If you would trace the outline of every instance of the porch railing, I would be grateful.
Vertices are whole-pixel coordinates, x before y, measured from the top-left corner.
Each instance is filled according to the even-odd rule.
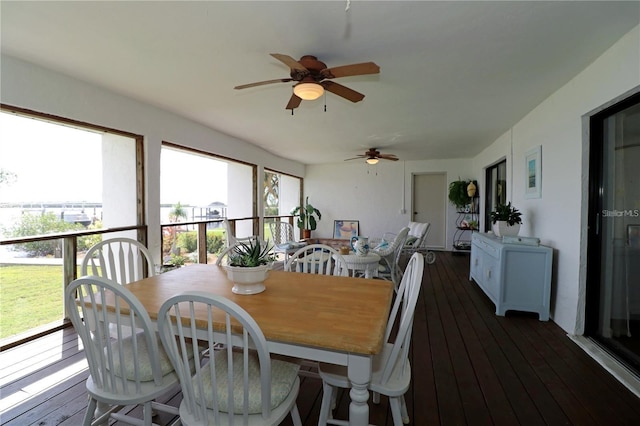
[[[148,246],[148,229],[146,225],[139,226],[128,226],[65,232],[37,235],[25,237],[16,237],[0,239],[0,246],[10,246],[20,244],[45,241],[61,240],[60,258],[58,262],[62,264],[62,290],[60,294],[61,300],[65,289],[78,275],[78,238],[102,234],[114,234],[129,231],[137,231],[136,239]],[[167,227],[184,226],[191,226],[197,231],[197,263],[207,263],[206,233],[208,224],[222,222],[223,219],[212,219],[210,220],[161,224],[160,229],[162,241],[162,230]],[[11,338],[0,341],[0,350],[7,349],[16,345],[64,327],[68,325],[68,315],[64,310],[63,318],[53,323],[40,327],[32,332],[22,334],[15,339]],[[267,217],[251,217],[228,219],[231,231],[235,235],[236,225],[242,221],[251,221],[254,235],[258,235],[265,239],[269,238],[265,224],[274,221],[285,221],[294,224],[294,216],[269,216]],[[29,285],[28,281],[29,277],[25,277],[25,288]]]
[[[63,312],[63,318],[52,323],[46,324],[24,333],[4,339],[0,342],[0,351],[13,347],[21,343],[60,329],[69,325],[67,313],[63,301],[64,290],[77,276],[78,254],[78,238],[100,234],[111,234],[129,231],[137,231],[137,240],[147,245],[147,228],[145,224],[139,226],[129,226],[95,229],[80,231],[71,231],[37,235],[25,237],[16,237],[0,239],[0,246],[7,246],[28,243],[57,240],[61,240],[60,262],[62,267],[62,290],[60,294],[60,301]],[[26,289],[29,285],[29,276],[24,276],[24,285]],[[37,305],[31,309],[38,310]]]
[[[196,231],[197,239],[197,263],[207,263],[207,244],[206,233],[209,225],[214,223],[221,224],[224,218],[208,219],[208,220],[176,222],[161,224],[161,246],[164,247],[164,241],[165,229],[173,227],[191,227]],[[235,236],[236,227],[237,223],[245,221],[251,221],[252,235],[260,236],[263,239],[268,239],[268,232],[265,228],[266,224],[273,221],[285,221],[294,224],[294,216],[266,216],[262,218],[258,217],[233,218],[227,218],[231,232]]]

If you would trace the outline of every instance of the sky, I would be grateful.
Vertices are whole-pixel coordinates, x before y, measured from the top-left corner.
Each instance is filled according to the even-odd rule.
[[[102,167],[100,159],[100,136],[96,133],[77,130],[70,127],[55,125],[39,120],[21,117],[6,113],[0,113],[0,168],[17,175],[14,183],[0,185],[0,202],[31,202],[35,201],[46,202],[81,201],[91,202],[100,200],[100,194],[96,194],[96,188],[102,188]]]
[[[15,182],[0,184],[0,203],[43,202],[101,202],[102,174],[101,149],[101,137],[99,133],[90,132],[2,112],[0,116],[0,169],[16,174]],[[161,159],[161,203],[203,206],[215,201],[227,202],[226,163],[213,160],[207,157],[189,154],[170,149],[163,149]]]
[[[217,161],[205,156],[200,156],[171,149],[163,148],[161,156],[161,204],[175,204],[179,202],[183,205],[205,206],[216,201],[227,203],[227,166],[225,162]]]

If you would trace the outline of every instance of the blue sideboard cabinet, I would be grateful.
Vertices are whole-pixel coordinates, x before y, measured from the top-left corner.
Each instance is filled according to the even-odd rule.
[[[470,263],[470,279],[475,281],[496,306],[496,315],[504,316],[507,310],[512,310],[530,312],[537,312],[541,321],[549,320],[550,304],[551,276],[553,251],[550,247],[539,245],[509,244],[503,243],[501,238],[482,233],[473,233],[472,238]]]

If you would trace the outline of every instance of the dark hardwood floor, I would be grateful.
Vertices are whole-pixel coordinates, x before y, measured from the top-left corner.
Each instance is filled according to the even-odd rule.
[[[475,284],[468,280],[468,256],[454,256],[449,253],[438,253],[436,263],[426,266],[421,294],[415,315],[411,359],[413,374],[412,386],[406,397],[412,425],[640,425],[640,400],[603,369],[568,338],[565,332],[552,322],[539,322],[537,315],[510,313],[505,317],[495,317],[494,306]],[[86,364],[73,330],[68,329],[0,353],[0,423],[4,425],[79,425],[87,403],[84,382],[87,376]],[[298,403],[304,426],[316,425],[321,396],[321,383],[318,379],[303,378]],[[378,425],[392,425],[387,401],[383,398],[379,405],[371,404],[370,423]],[[335,417],[345,418],[348,410],[349,392],[340,392]],[[166,400],[177,406],[180,397],[177,391],[166,396]],[[164,425],[170,419],[159,417],[157,421]],[[288,417],[283,424],[292,425]]]

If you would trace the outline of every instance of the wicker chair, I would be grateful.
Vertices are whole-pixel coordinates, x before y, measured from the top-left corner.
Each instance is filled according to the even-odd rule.
[[[428,250],[426,246],[426,241],[430,230],[431,224],[429,223],[413,222],[409,222],[409,233],[403,249],[403,254],[411,255],[416,252],[424,253],[426,262],[430,264],[434,263],[436,256],[434,252]]]
[[[287,222],[277,221],[269,223],[269,226],[271,234],[271,239],[273,243],[275,252],[284,254],[284,258],[285,263],[289,260],[289,256],[306,244],[295,242],[293,225]]]
[[[399,233],[395,235],[392,242],[387,244],[386,246],[382,245],[371,250],[381,257],[378,273],[378,277],[393,281],[396,291],[402,276],[403,272],[399,265],[399,259],[409,232],[409,226],[401,229]],[[385,240],[391,234],[387,233],[382,239]]]

